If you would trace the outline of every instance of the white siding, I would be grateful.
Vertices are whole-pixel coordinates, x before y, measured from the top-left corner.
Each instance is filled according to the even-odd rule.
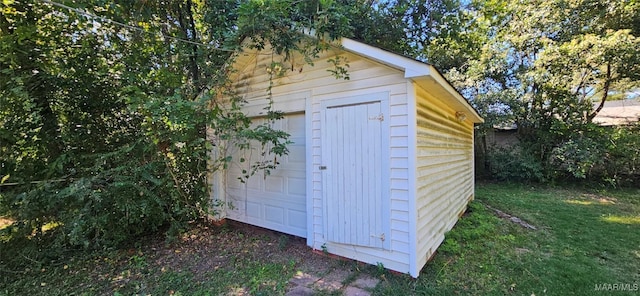
[[[409,205],[408,172],[409,168],[407,116],[408,108],[406,96],[407,84],[403,71],[366,59],[354,54],[342,52],[328,52],[313,62],[314,66],[303,64],[300,57],[294,56],[294,62],[283,61],[284,76],[274,79],[271,90],[274,99],[303,91],[309,93],[305,114],[309,126],[307,130],[309,158],[307,170],[308,218],[310,229],[307,238],[307,243],[315,249],[321,249],[323,245],[333,254],[373,264],[382,263],[385,267],[401,272],[409,272],[409,255],[411,251],[409,247]],[[322,198],[322,173],[318,168],[322,165],[322,140],[321,136],[322,116],[322,101],[332,99],[365,95],[380,92],[388,92],[387,108],[390,114],[385,114],[385,120],[389,120],[389,153],[387,162],[390,168],[387,174],[391,178],[388,189],[383,198],[388,199],[388,221],[384,221],[390,230],[386,237],[390,242],[389,249],[383,249],[327,242],[323,215],[325,203]],[[260,110],[250,106],[264,105],[270,83],[267,68],[274,62],[281,62],[278,57],[267,55],[247,55],[239,57],[239,65],[247,65],[235,74],[238,94],[246,100],[250,109]],[[337,54],[347,58],[349,80],[336,79],[327,70],[332,66],[326,61]]]
[[[458,122],[455,115],[456,111],[435,98],[427,91],[414,83],[416,102],[416,118],[417,122],[416,133],[416,201],[416,210],[417,271],[423,266],[443,240],[445,233],[451,229],[464,210],[469,200],[473,198],[474,187],[473,156],[473,123],[467,120],[462,122]]]
[[[373,264],[381,263],[387,268],[401,272],[409,272],[415,278],[444,238],[445,232],[451,229],[473,195],[473,122],[481,121],[477,114],[434,69],[427,65],[352,41],[345,41],[345,48],[353,51],[332,50],[321,54],[314,62],[314,67],[304,63],[302,57],[296,55],[284,62],[281,57],[253,52],[242,54],[235,60],[236,72],[230,76],[238,95],[248,103],[243,110],[252,115],[262,115],[268,102],[267,97],[272,95],[275,109],[287,112],[305,112],[307,244],[315,249],[325,249],[333,254]],[[372,100],[380,103],[385,125],[381,134],[382,144],[381,174],[383,179],[381,220],[385,238],[383,246],[343,239],[329,240],[327,207],[325,171],[320,170],[330,155],[322,152],[328,147],[327,136],[323,136],[323,129],[326,125],[326,111],[329,106],[342,106],[335,101],[347,101],[374,95],[384,94],[384,98]],[[347,59],[349,80],[337,79],[328,71],[333,66],[327,61],[337,55]],[[213,179],[213,198],[225,199],[225,185]],[[456,120],[455,111],[465,111],[472,119],[461,122]],[[280,75],[272,75],[271,67],[274,63],[284,70]],[[341,153],[335,146],[331,152]]]

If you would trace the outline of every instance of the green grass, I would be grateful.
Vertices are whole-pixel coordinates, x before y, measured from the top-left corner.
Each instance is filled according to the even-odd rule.
[[[640,291],[594,291],[597,284],[617,284],[640,285],[640,189],[602,191],[574,188],[561,188],[500,184],[478,184],[475,201],[471,203],[468,211],[448,235],[434,259],[425,266],[419,279],[391,273],[373,266],[364,267],[351,262],[327,263],[336,268],[348,264],[352,269],[378,277],[383,280],[374,291],[374,295],[610,295],[637,295]],[[302,264],[328,264],[312,258],[303,242],[277,234],[222,228],[222,229],[188,233],[172,245],[143,238],[131,248],[90,253],[43,250],[34,242],[27,241],[17,247],[6,243],[7,237],[0,238],[0,295],[219,295],[223,294],[282,295],[286,290],[288,281]],[[530,230],[498,216],[488,206],[506,212],[536,226],[538,230]],[[35,256],[42,251],[49,256]],[[22,265],[13,264],[16,258]]]
[[[456,295],[460,294],[491,295],[606,295],[612,291],[595,291],[596,284],[628,284],[632,290],[640,284],[640,190],[600,192],[578,189],[564,189],[498,184],[479,184],[476,190],[476,200],[471,204],[468,212],[448,234],[436,257],[425,267],[417,280],[409,279],[405,276],[389,276],[386,283],[378,286],[377,295]],[[505,219],[498,218],[486,205],[504,211],[536,226],[538,230],[529,230]],[[627,295],[640,293],[636,291],[615,291],[616,295]]]

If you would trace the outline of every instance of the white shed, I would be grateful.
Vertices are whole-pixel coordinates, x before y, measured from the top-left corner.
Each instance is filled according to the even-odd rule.
[[[286,116],[276,124],[291,135],[290,153],[281,159],[279,167],[269,175],[254,176],[245,183],[238,181],[242,164],[231,165],[227,171],[211,178],[213,199],[227,205],[221,213],[222,217],[304,237],[311,248],[372,264],[383,264],[385,268],[417,276],[474,196],[474,123],[482,123],[482,118],[433,66],[349,39],[343,38],[335,49],[322,53],[311,66],[294,57],[284,64],[285,74],[270,82],[269,73],[274,57],[254,50],[248,50],[239,55],[233,64],[238,73],[233,77],[238,93],[248,102],[244,110],[258,121],[267,103],[267,89],[272,82],[271,91],[275,109],[285,112]],[[349,80],[336,79],[330,71],[337,56],[348,63]]]

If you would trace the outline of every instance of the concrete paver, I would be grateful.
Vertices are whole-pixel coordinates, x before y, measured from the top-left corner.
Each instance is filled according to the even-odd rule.
[[[369,292],[359,288],[351,286],[349,286],[345,289],[344,294],[346,296],[370,296],[371,294]]]
[[[379,282],[379,279],[377,279],[368,275],[361,275],[350,285],[364,289],[372,289],[376,287]]]
[[[323,276],[316,275],[299,271],[290,279],[289,284],[290,288],[285,295],[290,296],[310,296],[314,295],[318,292],[328,293],[341,292],[346,296],[368,296],[372,294],[368,291],[373,289],[379,284],[380,280],[367,274],[359,274],[354,281],[345,285],[344,281],[354,276],[355,271],[344,268],[335,268]]]
[[[302,286],[296,286],[285,294],[287,296],[311,296],[315,294],[317,292],[316,291],[308,287]]]
[[[291,285],[292,284],[298,286],[308,286],[312,285],[320,279],[318,276],[313,275],[299,271],[298,271],[294,277],[289,281]]]

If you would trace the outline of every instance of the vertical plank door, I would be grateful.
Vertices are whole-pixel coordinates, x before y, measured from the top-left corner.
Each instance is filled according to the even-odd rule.
[[[359,104],[331,107],[327,107],[325,113],[325,135],[323,149],[326,176],[324,189],[324,196],[326,203],[327,239],[332,242],[355,245],[382,248],[385,238],[382,216],[382,180],[381,176],[382,164],[382,124],[384,117],[381,112],[381,102],[369,102]]]

